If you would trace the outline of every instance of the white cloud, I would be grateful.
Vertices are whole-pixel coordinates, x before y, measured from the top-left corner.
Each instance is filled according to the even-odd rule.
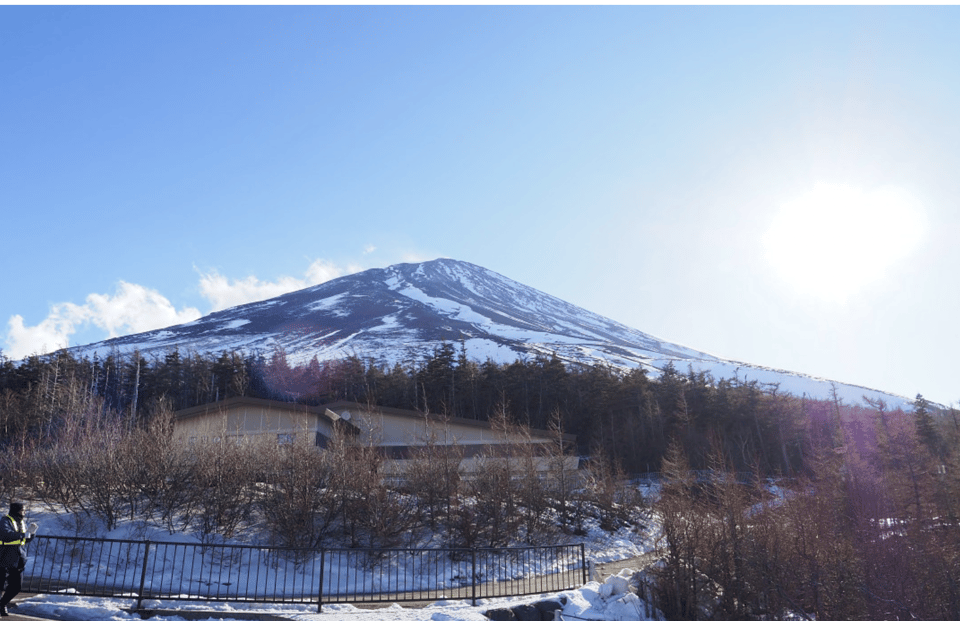
[[[93,326],[102,329],[109,338],[152,330],[196,320],[203,316],[198,309],[190,307],[177,311],[171,302],[157,291],[139,285],[121,281],[113,295],[96,293],[88,295],[83,306],[68,302],[53,305],[48,316],[35,326],[27,326],[22,315],[14,315],[8,321],[8,329],[5,339],[4,354],[13,360],[35,354],[48,353],[70,345],[70,338],[79,328]],[[322,283],[346,274],[362,271],[362,266],[351,264],[342,267],[321,259],[312,262],[301,278],[284,276],[273,282],[261,281],[254,276],[232,280],[214,271],[200,274],[200,293],[211,305],[210,312],[266,299]]]
[[[189,307],[177,312],[171,302],[158,292],[142,286],[121,281],[116,295],[112,296],[97,294],[89,294],[86,306],[90,313],[90,321],[108,332],[110,338],[126,334],[141,332],[192,321],[201,317],[200,311]]]
[[[146,331],[195,320],[202,316],[198,309],[188,307],[179,311],[160,293],[142,286],[121,281],[114,295],[100,294],[89,294],[84,305],[64,303],[54,305],[47,317],[36,326],[26,326],[22,316],[14,315],[8,322],[5,352],[10,358],[17,359],[36,353],[43,353],[69,346],[69,338],[81,326],[92,324],[107,332],[108,338]]]
[[[5,354],[12,359],[18,359],[35,353],[40,354],[56,350],[69,345],[69,338],[76,330],[77,324],[83,322],[65,307],[80,308],[70,304],[54,306],[49,316],[36,326],[25,326],[22,315],[13,315],[8,322],[8,332],[6,338]]]
[[[261,281],[255,276],[232,280],[214,271],[201,273],[200,286],[201,295],[211,303],[211,312],[233,307],[239,305],[271,298],[325,282],[348,273],[358,272],[360,268],[352,265],[345,268],[339,267],[330,262],[318,259],[307,268],[303,278],[284,276],[273,282]]]

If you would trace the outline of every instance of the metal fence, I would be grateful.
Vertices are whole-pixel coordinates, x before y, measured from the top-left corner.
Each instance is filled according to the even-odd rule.
[[[79,595],[136,599],[135,609],[142,609],[144,600],[183,600],[315,604],[319,613],[324,603],[382,603],[469,599],[476,605],[477,599],[538,594],[578,588],[588,580],[584,544],[497,549],[297,549],[262,546],[139,541],[50,536],[37,536],[28,547],[30,558],[24,576],[24,591],[35,593],[71,593]]]

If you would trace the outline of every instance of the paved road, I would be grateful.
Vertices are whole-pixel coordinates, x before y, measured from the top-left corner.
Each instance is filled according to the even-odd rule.
[[[600,583],[609,576],[618,574],[623,569],[627,568],[635,570],[642,570],[648,568],[657,560],[657,556],[655,552],[649,552],[640,556],[622,560],[595,564],[596,578]]]

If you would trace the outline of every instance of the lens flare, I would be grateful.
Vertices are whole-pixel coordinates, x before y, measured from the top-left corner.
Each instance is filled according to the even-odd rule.
[[[763,237],[767,260],[773,269],[799,291],[830,299],[844,300],[880,278],[896,263],[911,253],[922,241],[926,220],[919,202],[903,189],[889,186],[867,191],[846,185],[821,183],[805,194],[782,205]]]

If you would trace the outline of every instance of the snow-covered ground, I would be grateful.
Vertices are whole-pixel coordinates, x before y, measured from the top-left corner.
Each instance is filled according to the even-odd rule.
[[[219,619],[279,618],[307,621],[487,621],[486,611],[550,600],[562,603],[561,617],[568,621],[583,619],[610,621],[644,621],[657,618],[627,586],[630,570],[625,570],[619,575],[598,575],[603,582],[592,581],[578,589],[543,595],[508,598],[481,599],[475,607],[470,600],[442,601],[417,608],[394,605],[373,609],[363,609],[347,604],[324,604],[322,613],[317,613],[315,605],[215,602],[144,600],[142,608],[159,611],[155,618],[168,621]],[[18,600],[17,613],[67,621],[140,620],[139,616],[130,612],[136,599],[83,597],[67,592],[57,594],[37,595]],[[610,534],[594,526],[584,539],[588,560],[598,564],[633,558],[649,551],[652,547],[651,532],[637,533],[626,529]],[[67,523],[60,515],[33,513],[27,520],[39,522],[41,534],[70,536]],[[97,536],[113,539],[145,539],[143,528],[125,527]],[[185,541],[184,535],[164,536],[164,531],[150,529],[149,538],[154,541]]]
[[[253,613],[263,618],[277,618],[304,621],[489,621],[485,611],[548,600],[563,602],[560,617],[566,621],[581,619],[608,621],[654,621],[658,618],[654,612],[648,616],[644,603],[633,592],[621,590],[627,579],[613,575],[603,583],[590,582],[580,589],[548,595],[481,600],[475,608],[469,601],[441,601],[419,608],[402,607],[396,604],[376,609],[362,609],[346,604],[325,604],[323,613],[317,613],[314,607],[303,605],[247,605],[232,603],[187,604],[154,600],[144,601],[144,608],[160,611],[151,618],[163,621],[186,621],[185,613],[190,610],[189,620],[201,619],[249,621]],[[39,595],[19,600],[16,612],[66,621],[140,621],[139,615],[127,611],[132,607],[134,600],[74,596],[67,594]]]

